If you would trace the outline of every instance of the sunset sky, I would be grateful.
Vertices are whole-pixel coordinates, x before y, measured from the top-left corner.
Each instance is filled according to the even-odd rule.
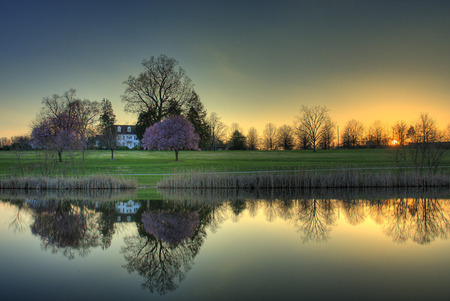
[[[125,89],[123,82],[131,75],[136,75],[143,71],[141,60],[162,54],[175,58],[186,71],[208,112],[216,112],[227,125],[237,121],[246,131],[252,125],[261,131],[266,123],[272,122],[279,126],[293,123],[301,105],[326,105],[332,118],[342,128],[349,119],[356,119],[368,126],[375,120],[381,120],[388,128],[400,119],[409,123],[416,120],[422,112],[428,112],[443,129],[450,121],[450,1],[379,0],[257,1],[0,1],[0,114],[0,137],[29,133],[31,121],[40,110],[42,97],[60,94],[71,88],[76,88],[79,97],[92,100],[111,99],[119,123],[135,124],[136,116],[124,113],[121,97]]]

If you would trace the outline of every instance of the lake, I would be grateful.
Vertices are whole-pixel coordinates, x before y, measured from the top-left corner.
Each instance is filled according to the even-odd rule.
[[[66,199],[53,196],[3,195],[0,202],[0,287],[2,300],[246,300],[280,300],[293,299],[318,300],[348,299],[353,300],[450,300],[450,199],[446,192],[388,191],[369,192],[352,190],[341,192],[232,192],[164,192],[161,200],[132,199],[128,196],[89,197],[73,196]]]

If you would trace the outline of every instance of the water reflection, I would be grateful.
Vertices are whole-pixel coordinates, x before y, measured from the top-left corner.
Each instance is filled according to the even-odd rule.
[[[293,212],[293,221],[298,230],[301,234],[304,242],[313,241],[317,242],[326,241],[329,237],[332,227],[335,223],[337,214],[336,213],[336,203],[330,200],[322,200],[313,199],[309,200],[305,200],[297,201],[292,208]]]
[[[420,244],[429,244],[438,238],[447,239],[450,227],[448,205],[436,199],[399,199],[390,201],[385,207],[385,214],[383,214],[383,225],[384,231],[388,236],[392,237],[395,242],[404,242],[410,239]]]
[[[326,192],[314,198],[307,190],[296,197],[290,191],[280,195],[273,194],[265,199],[252,198],[227,191],[226,198],[211,194],[195,199],[180,201],[141,201],[122,199],[115,201],[99,201],[75,200],[67,201],[39,199],[11,199],[7,201],[17,209],[8,224],[9,228],[18,234],[29,228],[32,234],[40,239],[42,249],[55,254],[62,254],[69,259],[86,256],[94,249],[107,250],[110,246],[119,226],[125,223],[134,223],[136,231],[127,232],[120,247],[120,253],[126,261],[123,267],[130,273],[138,273],[143,279],[142,287],[152,293],[163,295],[177,289],[193,266],[194,261],[207,237],[221,230],[222,226],[228,221],[236,223],[244,219],[249,220],[263,217],[269,224],[274,223],[279,219],[292,226],[292,231],[296,231],[304,245],[327,242],[341,222],[356,227],[364,223],[369,219],[379,226],[379,230],[396,243],[403,243],[411,242],[422,245],[430,245],[438,239],[447,239],[450,231],[450,200],[446,197],[442,198],[436,191],[428,192],[399,193],[383,191],[381,196],[366,193],[364,199],[352,198],[352,192],[341,194]]]
[[[187,273],[192,267],[193,261],[205,239],[206,235],[205,228],[209,223],[210,212],[204,210],[203,206],[197,207],[185,206],[159,201],[144,202],[139,212],[140,218],[136,220],[138,231],[137,235],[131,235],[124,238],[125,245],[120,249],[128,263],[124,266],[130,273],[136,272],[145,279],[142,287],[152,292],[156,292],[163,295],[176,289]]]

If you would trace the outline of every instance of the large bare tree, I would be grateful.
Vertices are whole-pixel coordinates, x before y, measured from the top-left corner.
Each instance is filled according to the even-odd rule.
[[[321,130],[323,126],[325,121],[328,117],[328,109],[324,106],[317,106],[311,107],[302,105],[300,111],[301,115],[297,117],[297,125],[298,131],[303,131],[304,133],[309,139],[315,153],[317,144],[322,134]]]
[[[187,75],[185,71],[174,58],[170,58],[165,55],[161,55],[158,57],[151,56],[150,60],[143,60],[142,64],[145,70],[136,77],[131,75],[124,83],[126,87],[122,100],[125,104],[125,111],[133,113],[139,114],[139,120],[146,119],[147,127],[157,122],[170,115],[179,115],[187,109],[185,106],[189,100],[193,95],[193,85],[191,80]]]

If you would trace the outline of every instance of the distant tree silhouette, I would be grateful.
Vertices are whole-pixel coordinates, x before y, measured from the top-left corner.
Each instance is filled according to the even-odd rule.
[[[328,116],[325,120],[323,125],[321,129],[321,134],[318,143],[319,147],[323,149],[329,149],[333,147],[335,138],[336,137],[335,132],[335,125]]]
[[[354,119],[352,119],[346,123],[342,136],[343,143],[344,147],[353,147],[358,146],[361,144],[364,132],[364,127],[361,122],[358,121]]]
[[[223,122],[222,122],[220,117],[214,112],[212,112],[210,116],[207,119],[207,124],[209,128],[210,146],[211,150],[216,150],[217,145],[225,138],[225,133],[226,135],[227,128]]]
[[[248,132],[247,139],[247,146],[249,150],[257,150],[259,147],[259,138],[257,130],[253,127],[251,127]]]
[[[271,123],[267,123],[263,132],[263,145],[264,149],[269,150],[273,150],[277,148],[276,141],[277,128],[276,128],[275,124]]]
[[[278,147],[284,150],[292,150],[294,146],[294,140],[293,131],[291,127],[287,125],[283,125],[278,129],[277,133],[276,142]]]
[[[228,145],[228,149],[231,150],[245,150],[246,148],[246,138],[239,130],[235,130],[232,135],[229,141]]]

